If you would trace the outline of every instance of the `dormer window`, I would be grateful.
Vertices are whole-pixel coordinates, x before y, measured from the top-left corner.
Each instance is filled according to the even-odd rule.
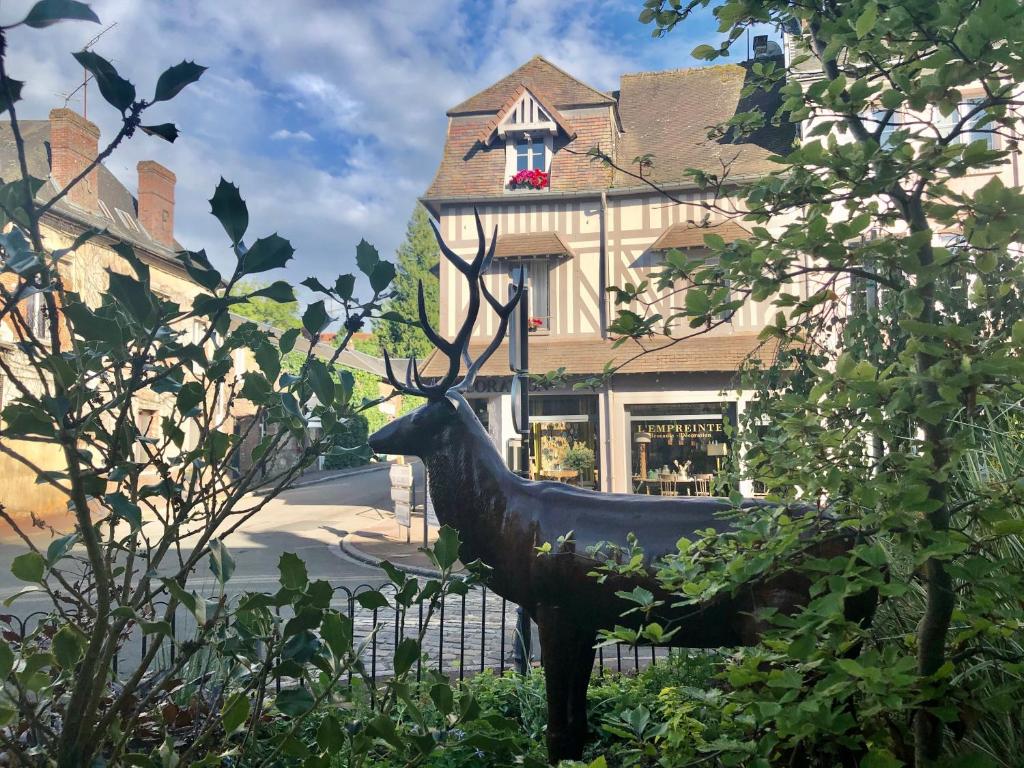
[[[537,190],[549,187],[549,177],[553,152],[553,139],[560,131],[571,138],[575,135],[570,126],[561,115],[537,95],[520,85],[514,96],[489,125],[479,140],[487,146],[495,137],[505,140],[506,150],[505,183],[508,190]]]

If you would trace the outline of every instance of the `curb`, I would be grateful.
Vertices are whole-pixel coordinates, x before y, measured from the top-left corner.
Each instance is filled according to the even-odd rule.
[[[350,542],[351,534],[347,534],[339,540],[339,546],[343,553],[352,559],[363,564],[379,568],[383,560],[366,553]],[[431,568],[395,563],[390,563],[399,570],[418,576],[433,578],[440,576],[439,572]]]
[[[390,468],[395,462],[383,462],[349,469],[339,470],[331,475],[314,478],[307,481],[299,481],[290,485],[281,492],[284,492],[299,488],[313,486],[333,481],[342,478],[356,476],[382,470],[386,468]],[[252,493],[260,493],[268,489],[269,485],[264,485],[253,489]]]

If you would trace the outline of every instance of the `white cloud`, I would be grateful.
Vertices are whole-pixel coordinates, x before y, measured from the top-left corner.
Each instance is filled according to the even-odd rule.
[[[254,237],[277,230],[295,244],[298,251],[285,276],[297,282],[311,273],[330,283],[337,273],[354,269],[354,245],[364,236],[387,255],[398,246],[416,199],[427,188],[441,154],[446,126],[445,110],[539,53],[600,89],[616,88],[619,72],[639,69],[641,59],[624,50],[615,30],[599,29],[595,9],[610,6],[591,0],[518,0],[490,5],[461,0],[383,0],[370,4],[305,0],[281,1],[140,3],[135,0],[94,0],[93,7],[105,24],[118,23],[95,46],[146,94],[164,68],[187,57],[210,68],[200,81],[171,102],[153,108],[153,122],[175,122],[183,133],[174,146],[140,135],[118,150],[108,165],[130,189],[135,187],[135,163],[149,156],[175,170],[178,180],[176,223],[178,239],[191,248],[205,247],[222,265],[230,257],[218,224],[209,214],[208,200],[221,174],[239,184],[250,209]],[[10,74],[28,81],[20,116],[41,118],[81,81],[81,70],[67,52],[79,49],[103,27],[69,22],[40,31],[15,28],[10,35]],[[107,137],[116,131],[117,115],[89,88],[89,116]],[[19,18],[32,0],[4,3],[0,24]]]
[[[285,141],[295,141],[306,142],[314,140],[313,136],[305,130],[293,131],[282,128],[272,133],[270,137],[272,140]]]

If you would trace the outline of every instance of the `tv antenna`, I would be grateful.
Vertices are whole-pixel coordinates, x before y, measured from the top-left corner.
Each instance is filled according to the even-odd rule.
[[[82,117],[87,117],[88,99],[88,84],[92,77],[88,71],[83,67],[83,76],[82,83],[72,91],[65,96],[64,106],[67,107],[72,98],[80,91],[82,91],[83,103]],[[88,50],[98,42],[102,36],[117,26],[117,22],[114,22],[97,34],[89,41],[85,45],[82,50]]]

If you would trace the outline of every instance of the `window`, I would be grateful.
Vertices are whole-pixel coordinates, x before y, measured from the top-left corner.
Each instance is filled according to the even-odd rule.
[[[119,217],[124,227],[133,231],[138,232],[139,228],[133,217],[124,211],[118,208],[114,208]]]
[[[983,141],[988,149],[994,148],[994,135],[991,131],[993,127],[985,111],[981,111],[973,115],[962,128],[954,143],[969,144],[976,141]],[[937,113],[936,123],[940,133],[943,137],[947,137],[959,124],[961,120],[972,112],[983,101],[980,99],[971,99],[961,103],[947,117]]]
[[[709,481],[722,473],[733,444],[731,432],[736,423],[736,403],[691,403],[687,404],[627,405],[632,485],[633,493],[657,495],[668,490],[675,495],[702,495],[710,491]]]
[[[531,395],[529,401],[530,411],[531,477],[538,479],[550,479],[591,488],[598,485],[600,466],[598,431],[598,409],[596,396]]]
[[[520,273],[523,273],[523,283],[528,289],[529,312],[532,331],[550,331],[549,281],[550,265],[548,261],[533,259],[520,261],[510,265],[510,277],[514,285],[519,283]]]
[[[978,141],[983,141],[988,149],[994,149],[994,139],[993,126],[985,109],[972,114],[962,134],[958,137],[962,143],[968,144]],[[982,99],[971,99],[962,103],[958,109],[958,115],[967,116],[982,103]]]
[[[879,126],[883,126],[879,139],[880,146],[884,148],[890,148],[892,144],[892,135],[899,126],[899,117],[894,113],[889,115],[887,110],[874,110],[870,116],[869,130],[876,131]]]
[[[38,340],[45,343],[49,339],[48,316],[44,293],[38,292],[28,297],[23,306],[24,319],[33,336]]]
[[[524,134],[516,142],[516,171],[531,170],[546,170],[545,143],[543,138],[531,139],[530,134]]]

